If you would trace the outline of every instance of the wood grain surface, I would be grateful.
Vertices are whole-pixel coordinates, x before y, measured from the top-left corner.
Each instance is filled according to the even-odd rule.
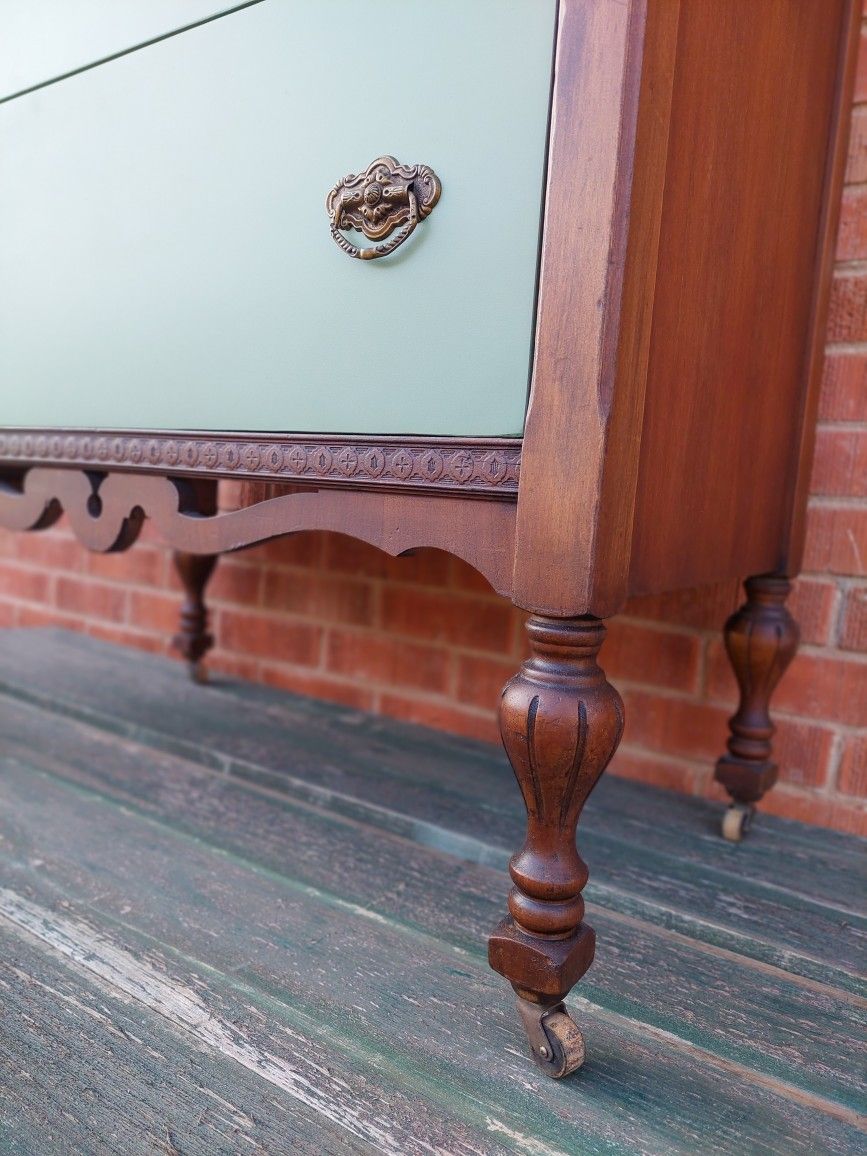
[[[504,757],[484,746],[242,683],[190,686],[180,666],[54,631],[3,632],[0,658],[0,1139],[9,1152],[299,1152],[498,1153],[850,1153],[862,1148],[864,995],[858,993],[858,947],[863,931],[863,842],[767,817],[755,842],[733,849],[716,838],[713,806],[611,779],[592,796],[578,838],[592,875],[585,893],[599,937],[598,957],[573,1004],[591,1055],[580,1075],[556,1085],[527,1063],[508,991],[484,962],[485,935],[505,893],[505,861],[524,813]]]

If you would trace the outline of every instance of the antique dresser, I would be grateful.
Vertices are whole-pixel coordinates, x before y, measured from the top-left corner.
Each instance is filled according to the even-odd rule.
[[[527,841],[512,859],[508,915],[490,936],[490,964],[513,984],[535,1061],[553,1077],[580,1066],[584,1044],[562,1001],[593,961],[594,932],[582,919],[586,867],[576,851],[576,824],[584,802],[616,749],[624,724],[622,702],[597,663],[605,625],[629,596],[744,577],[747,601],[725,630],[743,697],[716,774],[735,801],[724,830],[737,839],[774,778],[768,700],[798,641],[784,601],[801,556],[806,489],[860,6],[855,0],[404,0],[397,6],[362,0],[124,0],[6,0],[0,16],[0,148],[0,525],[38,531],[65,513],[86,548],[126,550],[150,517],[177,553],[188,591],[184,643],[192,660],[207,646],[201,592],[217,554],[311,528],[351,534],[395,555],[436,546],[466,560],[529,614],[530,657],[503,692],[503,741],[528,809]],[[292,487],[237,512],[217,513],[216,480],[232,476]]]

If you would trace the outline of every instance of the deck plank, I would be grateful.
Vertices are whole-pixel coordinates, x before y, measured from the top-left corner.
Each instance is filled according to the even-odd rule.
[[[321,810],[269,795],[247,784],[128,742],[121,747],[81,724],[41,716],[20,705],[16,713],[40,726],[41,759],[20,745],[19,758],[51,775],[76,782],[104,798],[127,806],[257,865],[336,895],[413,929],[420,929],[483,959],[486,934],[499,917],[509,883],[505,871],[469,864]],[[864,1037],[865,1003],[841,990],[795,979],[787,974],[693,942],[659,928],[594,906],[588,909],[599,938],[598,961],[579,989],[584,997],[611,1011],[641,1020],[727,1060],[751,1066],[806,1090],[855,1107],[864,1102],[857,1041]],[[7,737],[14,732],[13,711],[0,704],[0,729]],[[49,759],[48,746],[64,755]]]
[[[325,1024],[335,1049],[330,1062],[341,1072],[360,1059],[374,1056],[389,1085],[407,1094],[425,1087],[453,1112],[463,1103],[468,1127],[494,1118],[505,1136],[528,1135],[555,1152],[575,1152],[579,1137],[586,1151],[604,1151],[605,1136],[616,1135],[622,1151],[695,1152],[710,1142],[720,1152],[854,1152],[856,1131],[852,1113],[735,1064],[716,1065],[708,1054],[650,1031],[645,1024],[578,1001],[593,1059],[578,1081],[555,1085],[529,1070],[512,1010],[483,958],[326,891],[245,861],[235,854],[133,812],[98,795],[6,761],[2,776],[3,875],[9,885],[0,897],[0,914],[16,920],[21,895],[54,922],[71,917],[79,928],[94,920],[106,940],[120,936],[138,958],[148,945],[176,971],[181,964],[193,970],[184,987],[240,990],[267,1016],[310,1039]]]
[[[217,1047],[206,1047],[169,1017],[161,1015],[101,979],[92,969],[76,967],[5,919],[0,919],[0,1149],[10,1156],[68,1156],[71,1152],[98,1156],[150,1152],[173,1156],[234,1156],[239,1152],[349,1156],[382,1152],[382,1127],[370,1129],[367,1139],[336,1123],[346,1092],[327,1102],[327,1091],[318,1090],[325,1116],[279,1085],[230,1062]],[[392,1146],[397,1156],[411,1149]]]
[[[202,690],[187,683],[181,670],[163,661],[57,631],[11,632],[0,656],[0,691],[199,762],[476,861],[502,865],[523,837],[523,809],[503,755],[489,747],[248,684],[228,684]],[[867,859],[858,840],[765,817],[756,837],[734,848],[716,835],[719,808],[700,800],[686,800],[608,777],[590,799],[578,838],[591,870],[587,900],[813,979],[867,995],[861,963],[867,938]]]
[[[594,873],[587,906],[600,938],[597,961],[572,1000],[589,1045],[590,1061],[577,1077],[559,1084],[543,1079],[528,1063],[506,985],[486,967],[484,939],[504,904],[506,860],[522,835],[523,811],[504,758],[492,748],[247,684],[192,687],[175,664],[50,630],[0,633],[0,1032],[0,1148],[14,1153],[292,1151],[572,1156],[576,1153],[853,1153],[863,1150],[865,1123],[863,956],[864,841],[770,819],[741,849],[720,843],[712,805],[612,779],[591,800],[581,841]],[[92,1084],[113,1083],[98,1103],[88,1082],[87,1052],[99,1057]],[[104,1105],[127,1117],[95,1141]],[[37,1072],[32,1081],[15,1080],[12,1066],[22,1055]],[[163,1103],[170,1133],[160,1136],[153,1105]]]

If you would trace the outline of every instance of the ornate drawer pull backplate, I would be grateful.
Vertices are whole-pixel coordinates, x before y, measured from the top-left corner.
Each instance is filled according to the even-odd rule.
[[[440,198],[441,183],[432,169],[425,165],[405,166],[390,156],[382,156],[373,161],[362,175],[349,174],[328,193],[326,205],[331,222],[331,235],[339,247],[350,256],[362,260],[377,259],[395,251],[412,233],[418,224],[430,214]],[[360,248],[352,244],[340,231],[351,228],[359,231],[374,242],[389,239],[382,245]]]

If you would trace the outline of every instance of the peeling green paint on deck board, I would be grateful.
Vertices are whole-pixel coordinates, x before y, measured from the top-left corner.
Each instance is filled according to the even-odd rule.
[[[523,837],[523,808],[503,753],[493,748],[311,700],[245,684],[216,685],[203,691],[184,682],[182,671],[152,656],[135,654],[60,632],[12,632],[0,657],[0,689],[102,727],[399,834],[492,865],[502,865]],[[704,800],[688,799],[607,777],[593,793],[579,831],[579,842],[591,868],[588,900],[822,982],[866,993],[860,965],[865,945],[864,895],[867,891],[867,874],[858,841],[832,832],[814,830],[766,817],[759,825],[773,851],[767,853],[759,837],[734,849],[717,838],[719,807]],[[774,863],[785,847],[786,879],[780,880]],[[284,743],[287,727],[294,734],[291,748]]]
[[[596,904],[592,917],[601,938],[597,963],[576,991],[576,1008],[593,1050],[589,1068],[568,1085],[535,1084],[505,987],[483,962],[483,935],[500,910],[507,883],[501,870],[475,864],[418,841],[418,824],[448,833],[448,815],[472,814],[473,791],[489,790],[501,772],[491,751],[410,728],[393,728],[349,711],[246,687],[188,688],[176,666],[74,638],[30,632],[0,635],[0,682],[17,662],[17,693],[0,697],[0,872],[6,887],[47,913],[48,924],[94,928],[133,957],[150,960],[206,998],[229,1023],[234,1014],[282,1037],[315,1026],[332,1068],[365,1073],[397,1103],[418,1103],[471,1131],[484,1152],[523,1151],[535,1141],[558,1151],[741,1152],[854,1152],[861,1142],[853,1120],[862,1100],[857,1047],[864,1025],[859,1002],[846,992],[660,930],[661,904],[643,898],[640,878],[623,894],[646,905],[646,922]],[[796,830],[797,871],[806,877],[810,856],[841,873],[851,866],[859,842]],[[212,767],[187,739],[182,760],[163,749],[182,738],[185,712],[188,736],[200,734],[209,713],[222,730]],[[295,776],[279,792],[255,787],[256,762],[237,775],[239,751],[272,765],[265,778],[279,783],[278,738]],[[612,783],[605,806],[592,810],[587,827],[614,825],[619,794],[627,814],[642,801],[630,784]],[[484,811],[485,837],[510,837],[510,804],[495,798]],[[671,839],[693,840],[682,807],[666,817],[664,792],[657,799]],[[769,881],[762,903],[775,904],[780,918],[797,897]],[[629,836],[664,867],[667,859],[632,821]],[[630,853],[624,841],[608,835],[610,872]],[[250,731],[230,756],[223,748],[245,717]],[[314,807],[295,784],[322,775]],[[378,813],[374,800],[383,787],[389,791],[387,812]],[[834,905],[813,896],[811,903],[830,920]],[[784,847],[788,824],[771,824],[774,839]],[[737,945],[738,913],[733,910],[726,935]],[[403,818],[402,834],[387,833],[386,820]],[[142,717],[133,710],[136,682],[142,691]],[[135,731],[154,746],[118,736]],[[36,709],[23,700],[41,695],[46,705]],[[461,1106],[469,1095],[474,1106],[471,1120]],[[28,645],[40,655],[19,663]],[[438,765],[447,789],[435,791]]]

